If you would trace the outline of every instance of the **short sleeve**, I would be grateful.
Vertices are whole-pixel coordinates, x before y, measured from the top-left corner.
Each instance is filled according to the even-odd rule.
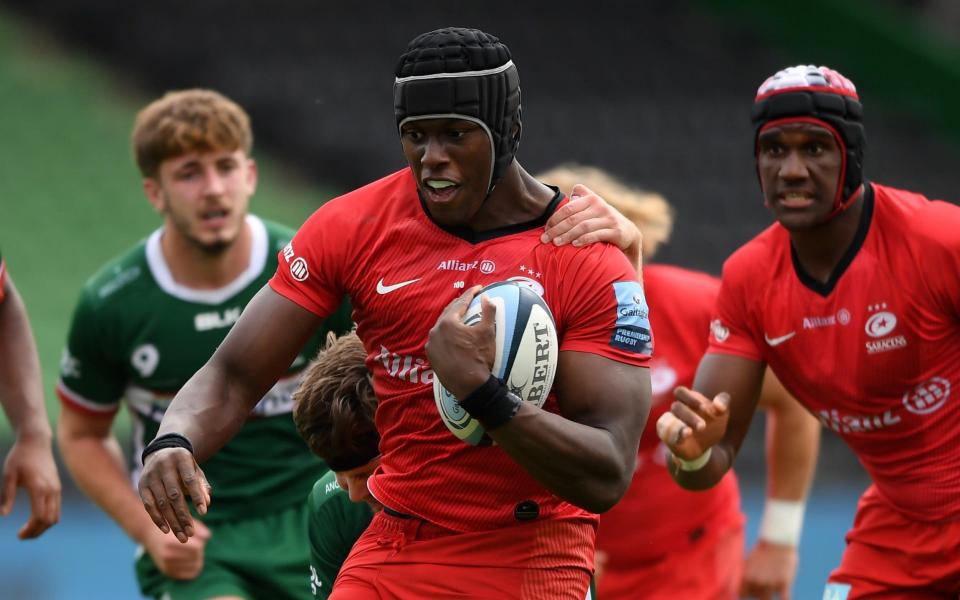
[[[558,325],[563,332],[559,350],[589,352],[624,363],[645,366],[653,352],[653,340],[645,294],[633,268],[623,254],[608,244],[597,244],[573,252],[561,258],[557,287],[562,311]]]
[[[320,208],[301,226],[290,243],[281,250],[278,257],[278,269],[269,284],[273,290],[302,307],[322,317],[327,317],[336,311],[345,295],[343,284],[343,274],[349,254],[350,226],[339,217],[338,201],[331,201]]]
[[[123,367],[108,351],[116,346],[110,342],[110,338],[103,333],[105,329],[101,312],[97,310],[92,293],[86,289],[81,295],[72,317],[66,346],[62,354],[57,392],[62,402],[91,413],[108,415],[117,412],[124,390],[126,377]]]
[[[960,321],[960,233],[960,207],[941,201],[931,201],[916,221],[916,226],[926,242],[921,250],[917,253],[917,262],[924,275],[921,279],[929,288],[937,307],[952,317],[954,321]]]
[[[749,306],[746,301],[747,295],[745,291],[746,275],[734,260],[728,260],[724,266],[720,288],[709,329],[709,344],[707,352],[734,355],[758,361],[764,360],[749,326]]]

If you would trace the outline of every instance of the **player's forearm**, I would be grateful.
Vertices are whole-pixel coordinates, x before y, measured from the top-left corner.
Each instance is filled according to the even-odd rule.
[[[524,404],[512,420],[489,434],[508,454],[538,481],[554,494],[582,508],[598,513],[608,510],[623,496],[632,478],[636,463],[637,446],[619,442],[624,436],[569,420],[561,416]]]
[[[200,463],[216,452],[239,431],[257,400],[262,397],[263,391],[250,388],[240,376],[230,376],[227,368],[212,359],[189,380],[177,394],[165,413],[158,432],[158,436],[167,433],[180,433],[191,441],[196,459]]]
[[[135,541],[142,543],[147,533],[155,527],[147,514],[139,497],[133,488],[123,463],[119,446],[115,438],[71,437],[61,432],[58,438],[64,461],[79,489],[108,515]]]
[[[689,440],[696,440],[697,449],[711,453],[707,462],[694,469],[689,464],[684,468],[674,456],[669,464],[669,471],[676,482],[683,488],[696,491],[707,489],[717,484],[731,468],[752,420],[764,380],[766,365],[762,362],[731,355],[708,353],[700,361],[692,390],[681,386],[675,390],[675,397],[682,400],[687,411],[672,409],[673,420],[682,424],[689,430]],[[695,430],[696,422],[684,416],[678,421],[675,416],[691,412],[690,401],[697,398],[705,410],[698,410],[697,418],[706,426],[702,433]],[[676,430],[657,430],[660,437],[669,447],[675,448],[684,443]],[[688,448],[685,455],[690,463],[696,463],[697,457],[690,454]],[[720,401],[726,396],[726,410]],[[714,435],[719,431],[723,431],[718,440]],[[722,430],[712,428],[721,423]]]
[[[693,491],[700,491],[708,489],[717,484],[726,474],[732,466],[735,454],[729,445],[722,441],[711,447],[709,460],[701,467],[695,470],[684,470],[678,460],[672,456],[668,458],[668,470],[676,483],[685,489]]]
[[[766,439],[768,498],[797,501],[805,499],[812,483],[815,472],[820,439],[821,427],[819,421],[806,411],[795,400],[778,404],[767,411]]]
[[[0,304],[0,402],[17,436],[50,440],[51,434],[43,399],[41,374],[35,342],[30,329],[26,310],[12,283],[7,281],[7,297]]]
[[[245,308],[241,317],[207,363],[179,391],[166,412],[158,434],[179,433],[191,441],[197,461],[201,462],[221,448],[242,426],[256,404],[287,370],[301,349],[323,320],[276,293],[266,285]]]

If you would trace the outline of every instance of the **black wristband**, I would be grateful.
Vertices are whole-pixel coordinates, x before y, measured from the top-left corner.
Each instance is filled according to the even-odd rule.
[[[513,418],[520,408],[522,401],[515,395],[511,393],[503,382],[491,374],[487,381],[458,403],[474,418],[478,419],[487,431],[491,431],[501,426]]]
[[[334,457],[326,458],[325,461],[331,471],[340,472],[349,471],[365,465],[375,458],[379,456],[379,451],[376,446],[367,451],[359,451],[344,453]]]
[[[141,464],[145,463],[145,459],[151,454],[162,449],[173,448],[186,448],[192,455],[194,452],[192,445],[188,438],[178,433],[168,433],[157,437],[150,442],[143,450],[141,456]]]

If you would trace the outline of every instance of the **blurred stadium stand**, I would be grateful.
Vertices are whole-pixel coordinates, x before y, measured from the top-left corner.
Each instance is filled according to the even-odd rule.
[[[288,0],[253,2],[170,0],[159,4],[112,0],[3,0],[0,5],[16,9],[117,69],[126,80],[153,92],[198,85],[221,89],[250,109],[261,144],[313,179],[347,188],[364,183],[402,166],[391,106],[392,72],[398,54],[415,34],[440,26],[463,23],[496,33],[511,47],[522,76],[525,132],[518,158],[532,171],[570,160],[601,165],[631,181],[665,194],[679,210],[675,240],[658,259],[718,273],[722,258],[769,223],[753,173],[749,110],[753,92],[766,76],[791,63],[825,62],[859,83],[867,114],[867,175],[882,174],[881,181],[957,201],[955,167],[959,146],[922,119],[921,109],[906,111],[876,101],[908,74],[897,70],[867,77],[845,67],[864,62],[849,56],[868,56],[887,39],[854,40],[861,52],[839,58],[811,43],[802,51],[769,45],[780,34],[776,18],[744,25],[732,18],[746,7],[779,3],[595,0],[586,9],[582,2],[527,3],[504,0],[471,3],[425,0],[412,5],[397,2],[317,3]]]

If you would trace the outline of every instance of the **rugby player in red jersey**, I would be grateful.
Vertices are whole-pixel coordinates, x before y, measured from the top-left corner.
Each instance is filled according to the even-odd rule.
[[[8,516],[13,508],[17,486],[27,490],[31,503],[31,516],[18,532],[19,539],[36,538],[60,519],[61,485],[53,456],[51,444],[52,436],[44,401],[39,359],[25,306],[11,278],[7,275],[5,262],[0,255],[0,403],[15,433],[15,442],[4,460],[0,496],[0,515]]]
[[[768,496],[759,538],[745,562],[743,554],[744,530],[737,481],[731,470],[710,491],[688,492],[674,483],[666,469],[666,452],[655,431],[655,419],[671,408],[672,390],[678,385],[690,385],[708,342],[707,335],[720,282],[710,275],[661,264],[647,264],[644,268],[644,288],[651,311],[651,322],[658,335],[656,353],[650,364],[653,401],[650,418],[641,439],[637,470],[627,494],[615,507],[601,516],[598,534],[598,597],[604,600],[632,599],[641,594],[645,600],[684,598],[731,600],[742,596],[768,598],[775,593],[788,599],[797,568],[797,547],[802,521],[804,499],[814,474],[821,424],[790,396],[768,370],[759,406],[767,410]],[[674,222],[671,207],[661,195],[632,188],[597,167],[563,165],[536,176],[570,194],[575,184],[584,184],[597,195],[574,199],[553,214],[547,225],[544,240],[582,245],[603,239],[617,243],[629,238],[632,223],[642,231],[643,257],[650,260],[660,244],[668,239]],[[786,509],[796,515],[784,522],[781,516]]]
[[[178,394],[165,415],[157,438],[147,447],[139,490],[154,523],[184,539],[194,533],[183,493],[205,501],[204,478],[198,466],[234,433],[256,399],[345,295],[349,295],[379,402],[375,420],[380,434],[381,465],[367,482],[371,493],[384,507],[355,546],[339,575],[331,598],[585,598],[593,563],[597,514],[616,504],[629,485],[650,400],[648,364],[652,342],[645,299],[631,262],[614,245],[560,246],[540,242],[543,225],[565,197],[527,174],[515,159],[521,132],[519,78],[507,47],[494,36],[473,29],[447,28],[417,36],[399,60],[394,88],[395,114],[407,167],[322,206],[283,251],[276,277],[249,305],[213,357]],[[485,302],[481,323],[468,328],[459,319],[482,284],[514,278],[542,294],[555,316],[559,341],[557,379],[543,409],[521,401],[491,376],[493,306]],[[430,386],[438,376],[472,416],[481,422],[496,445],[476,448],[460,441],[447,430],[436,411]]]
[[[761,84],[752,110],[757,171],[766,205],[778,222],[739,249],[726,261],[708,353],[700,364],[693,389],[678,388],[672,411],[659,418],[657,431],[673,452],[672,474],[683,487],[700,490],[715,484],[729,469],[751,419],[765,365],[770,366],[788,390],[849,444],[874,481],[861,498],[840,566],[828,578],[824,599],[956,599],[960,593],[960,455],[953,440],[960,423],[957,389],[960,376],[960,207],[864,180],[862,166],[864,145],[863,112],[853,83],[827,67],[799,66],[782,70]]]

